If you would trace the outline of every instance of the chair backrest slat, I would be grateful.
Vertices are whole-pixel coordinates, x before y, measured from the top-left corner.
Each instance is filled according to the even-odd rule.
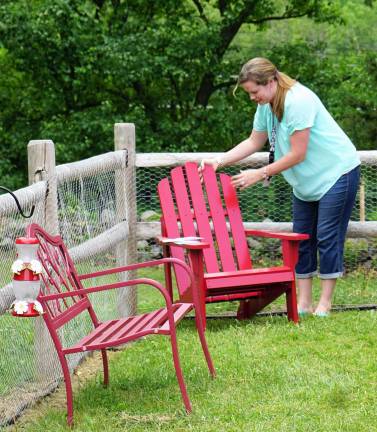
[[[168,178],[165,178],[158,183],[158,193],[160,200],[160,204],[162,211],[165,231],[164,235],[170,238],[176,238],[181,236],[178,219]],[[181,266],[173,265],[176,278],[178,282],[178,288],[182,296],[186,290],[191,284],[190,280],[185,270]],[[185,261],[185,256],[184,251],[181,247],[173,246],[171,248],[171,255],[176,258]]]
[[[233,253],[225,216],[224,209],[219,189],[216,175],[213,169],[207,166],[204,170],[203,177],[208,202],[213,224],[215,237],[216,237],[221,262],[223,271],[232,271],[236,270]]]
[[[183,236],[197,236],[197,232],[194,223],[194,217],[193,213],[191,209],[190,201],[188,195],[183,171],[183,167],[175,167],[171,172],[172,185],[176,199],[176,203],[180,221],[181,222],[182,232]]]
[[[199,236],[204,238],[206,242],[210,243],[211,247],[203,250],[206,271],[211,273],[219,271],[218,261],[215,249],[214,244],[209,215],[203,194],[203,191],[198,172],[197,164],[191,163],[186,163],[185,166],[188,184],[192,205],[194,219],[196,222]]]
[[[250,269],[252,266],[252,262],[250,256],[248,244],[244,230],[242,217],[236,192],[234,188],[231,184],[231,178],[225,174],[220,174],[220,180],[222,187],[224,200],[227,212],[230,228],[231,231],[239,269],[242,270]]]

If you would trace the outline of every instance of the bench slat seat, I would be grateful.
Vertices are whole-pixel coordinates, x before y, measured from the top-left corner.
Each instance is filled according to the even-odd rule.
[[[170,325],[168,319],[167,308],[162,308],[150,313],[114,320],[109,320],[102,323],[88,335],[81,339],[78,343],[71,347],[63,350],[63,354],[71,354],[77,352],[99,350],[108,347],[115,347],[136,339],[152,334],[170,334]],[[193,309],[192,305],[188,303],[178,303],[173,305],[174,324],[177,324],[187,313]]]

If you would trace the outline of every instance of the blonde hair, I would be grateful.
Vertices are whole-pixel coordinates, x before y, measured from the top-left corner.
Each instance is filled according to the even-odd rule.
[[[296,82],[296,81],[278,70],[272,62],[265,58],[256,57],[250,60],[243,65],[239,74],[237,83],[233,93],[234,94],[238,87],[245,82],[252,81],[259,85],[267,85],[272,80],[277,81],[277,89],[272,106],[272,110],[280,122],[283,118],[285,97],[287,92]]]

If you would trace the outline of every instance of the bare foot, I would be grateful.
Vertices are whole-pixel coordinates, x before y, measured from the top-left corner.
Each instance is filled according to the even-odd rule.
[[[302,302],[298,304],[298,310],[299,314],[309,314],[313,313],[313,308],[311,304],[310,303],[306,303]]]
[[[314,312],[314,315],[321,316],[326,316],[330,313],[331,307],[331,303],[329,302],[319,302]]]

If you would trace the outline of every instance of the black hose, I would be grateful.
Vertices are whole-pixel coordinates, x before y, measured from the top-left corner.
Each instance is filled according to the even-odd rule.
[[[337,305],[332,307],[331,312],[339,312],[356,311],[377,310],[377,304],[366,304],[362,305]],[[213,319],[236,318],[237,314],[234,312],[225,312],[217,314],[211,315],[207,315],[206,319]],[[258,312],[255,316],[263,317],[266,316],[283,316],[288,313],[284,310],[272,310],[270,311]],[[187,318],[195,318],[190,316]]]

